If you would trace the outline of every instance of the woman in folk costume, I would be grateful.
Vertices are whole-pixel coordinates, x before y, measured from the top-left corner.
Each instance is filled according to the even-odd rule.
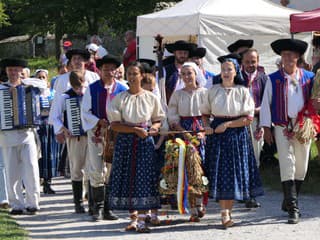
[[[208,135],[206,141],[206,159],[205,163],[211,194],[219,202],[221,209],[221,218],[223,227],[229,227],[234,224],[231,215],[234,200],[247,200],[253,197],[263,195],[263,191],[261,182],[254,155],[252,143],[249,135],[247,126],[249,126],[254,116],[254,103],[249,91],[246,87],[238,85],[239,79],[239,65],[235,59],[226,58],[221,61],[221,76],[222,82],[213,86],[207,93],[202,109],[203,119],[205,128]],[[213,122],[209,121],[210,116],[213,116]]]
[[[197,65],[193,62],[185,62],[182,67],[181,72],[181,77],[185,86],[184,88],[173,93],[170,99],[168,109],[168,119],[171,129],[181,131],[195,131],[194,135],[199,139],[199,145],[197,149],[201,158],[199,162],[193,162],[189,164],[186,161],[189,189],[189,206],[191,209],[191,214],[190,221],[198,223],[205,213],[202,203],[202,195],[207,189],[201,185],[199,187],[194,180],[198,178],[201,180],[204,175],[201,164],[204,160],[204,134],[195,132],[203,129],[203,124],[202,124],[200,107],[203,103],[206,90],[200,83],[204,83],[205,82],[203,74]],[[188,141],[188,136],[186,136],[186,140]],[[190,166],[193,169],[189,169]]]
[[[48,124],[48,120],[50,105],[53,99],[54,94],[54,90],[49,88],[48,77],[48,71],[44,69],[37,69],[35,73],[35,77],[44,82],[48,85],[48,88],[44,90],[40,96],[40,100],[41,116],[42,123],[37,130],[40,139],[41,147],[41,157],[39,160],[39,164],[40,176],[43,180],[43,192],[46,194],[55,194],[55,191],[51,187],[51,178],[57,176],[57,169],[60,152],[60,144],[56,141],[54,133],[53,126]]]
[[[270,44],[275,53],[281,56],[282,68],[275,72],[269,75],[269,79],[266,84],[260,112],[260,126],[264,127],[264,139],[269,145],[275,140],[277,146],[280,169],[280,174],[284,196],[284,200],[282,204],[282,210],[288,212],[288,224],[296,224],[299,220],[299,211],[297,198],[307,171],[311,139],[308,139],[302,143],[298,139],[300,138],[294,129],[299,114],[304,108],[309,100],[313,83],[314,73],[305,70],[297,67],[298,58],[303,55],[307,48],[308,44],[303,41],[295,39],[279,39]],[[275,126],[273,135],[270,128],[272,124]]]
[[[141,88],[141,83],[144,73],[144,69],[140,62],[135,62],[130,64],[127,70],[127,79],[130,87],[128,91],[122,92],[116,96],[110,104],[107,114],[108,118],[111,123],[111,128],[118,133],[116,142],[114,155],[110,179],[110,207],[114,209],[125,210],[129,210],[131,221],[125,230],[136,230],[142,233],[150,231],[145,222],[146,212],[150,209],[160,209],[160,199],[158,189],[158,179],[154,155],[154,142],[152,136],[157,135],[161,125],[161,121],[165,116],[163,109],[162,111],[160,100],[152,93]],[[148,126],[148,122],[151,122],[151,126]],[[152,217],[157,218],[157,216]]]

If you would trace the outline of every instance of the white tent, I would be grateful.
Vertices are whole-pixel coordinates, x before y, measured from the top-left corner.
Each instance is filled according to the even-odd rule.
[[[195,36],[199,45],[207,48],[207,54],[205,60],[205,67],[216,73],[219,72],[219,65],[217,61],[217,57],[228,53],[227,46],[238,39],[254,39],[254,48],[257,48],[260,54],[260,62],[268,72],[275,70],[275,61],[277,57],[270,48],[270,43],[279,38],[290,38],[289,23],[289,15],[300,11],[282,7],[267,0],[184,0],[173,7],[165,10],[150,14],[138,16],[137,21],[137,36],[139,40],[138,51],[140,58],[151,57],[155,58],[152,53],[153,37],[159,34],[172,40],[181,38],[188,39],[189,36]],[[303,38],[309,40],[311,38],[305,35],[297,38]]]

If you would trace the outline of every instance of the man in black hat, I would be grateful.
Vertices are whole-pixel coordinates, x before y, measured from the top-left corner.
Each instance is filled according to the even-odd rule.
[[[263,141],[263,129],[259,125],[259,114],[264,90],[265,86],[268,76],[258,67],[259,61],[259,55],[257,50],[253,48],[247,48],[242,54],[242,64],[241,70],[242,76],[245,82],[245,86],[249,88],[252,97],[253,97],[255,105],[255,115],[252,122],[250,126],[252,142],[253,143],[254,153],[258,169],[260,165],[260,156],[264,142]],[[251,199],[245,202],[246,208],[253,208],[260,207],[260,205],[253,197]]]
[[[254,43],[254,41],[250,39],[240,39],[231,44],[227,47],[228,51],[231,53],[241,54],[241,53],[249,48],[252,48]]]
[[[2,149],[5,168],[6,168],[7,178],[7,186],[9,203],[12,208],[9,214],[20,215],[25,210],[30,214],[35,214],[39,209],[40,191],[39,176],[38,155],[37,146],[35,141],[36,137],[34,128],[28,127],[29,128],[14,129],[9,131],[1,130],[0,133],[0,144]],[[23,68],[27,66],[27,62],[20,59],[7,58],[0,61],[1,68],[5,69],[8,78],[8,82],[0,85],[0,89],[12,89],[21,87],[22,83],[21,75]],[[25,199],[24,199],[22,190],[22,181],[25,187]],[[31,108],[26,110],[31,111]]]
[[[172,44],[166,44],[165,47],[169,52],[174,54],[175,60],[174,58],[174,63],[169,64],[164,67],[165,71],[165,84],[166,98],[166,102],[168,103],[173,92],[180,89],[184,87],[184,85],[183,81],[179,78],[179,74],[182,66],[184,62],[188,61],[190,51],[194,50],[195,49],[197,45],[192,43],[189,43],[183,40],[179,40]]]
[[[68,62],[70,62],[71,69],[75,71],[79,71],[83,74],[85,81],[85,87],[92,83],[100,78],[98,74],[90,71],[86,70],[85,65],[90,58],[90,54],[87,50],[79,49],[70,49],[66,54],[67,59],[68,57]],[[54,86],[55,96],[59,96],[64,93],[71,88],[70,81],[69,83],[70,72],[60,75],[56,80]],[[49,118],[49,123],[53,125],[54,124],[53,119],[56,113],[55,109],[57,108],[56,97],[54,97],[50,111]],[[63,134],[56,135],[57,139],[60,143],[64,142]]]
[[[260,126],[264,128],[264,139],[269,145],[275,140],[277,146],[280,169],[281,180],[283,189],[284,199],[282,205],[282,210],[288,212],[288,224],[294,224],[298,223],[299,219],[298,196],[307,171],[311,139],[307,140],[302,143],[298,140],[293,130],[296,125],[296,120],[300,112],[306,105],[310,97],[314,77],[314,73],[305,70],[297,67],[298,59],[303,55],[307,48],[308,44],[304,41],[293,39],[280,39],[271,43],[271,47],[276,54],[280,55],[283,66],[281,69],[269,75],[269,79],[266,84],[260,112]],[[274,132],[272,135],[271,128],[272,123],[274,126]]]
[[[254,44],[254,40],[250,39],[240,39],[231,44],[227,47],[228,51],[232,54],[239,54],[241,56],[243,55],[241,54],[247,50],[247,49],[252,48]],[[264,67],[259,65],[258,67],[258,71],[265,72]]]
[[[204,69],[203,64],[203,58],[205,57],[206,53],[206,48],[200,47],[199,47],[194,50],[190,52],[189,57],[191,60],[191,61],[195,62],[202,72],[204,76],[207,81],[206,88],[210,88],[212,85],[212,81],[215,74],[211,72]]]
[[[100,59],[97,60],[97,66],[101,73],[101,79],[93,83],[91,83],[85,92],[81,109],[82,115],[83,129],[88,133],[89,164],[88,168],[89,172],[90,186],[92,194],[94,207],[93,210],[93,220],[116,220],[119,218],[109,209],[109,186],[108,184],[110,175],[111,165],[110,161],[106,162],[106,167],[101,155],[103,151],[104,142],[106,141],[104,133],[110,125],[107,118],[107,106],[117,94],[128,89],[128,86],[115,79],[116,71],[121,64],[120,60],[114,56],[109,54]]]

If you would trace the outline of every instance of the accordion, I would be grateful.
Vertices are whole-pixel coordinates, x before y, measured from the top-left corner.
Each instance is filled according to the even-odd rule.
[[[30,86],[19,85],[18,87],[12,88],[0,89],[0,124],[1,130],[10,130],[27,128],[34,127],[41,124],[40,107],[40,89]]]
[[[65,101],[66,117],[66,121],[65,122],[66,126],[73,136],[80,136],[85,135],[85,133],[82,127],[81,118],[81,107],[80,105],[81,97],[74,97],[70,98],[67,98]]]

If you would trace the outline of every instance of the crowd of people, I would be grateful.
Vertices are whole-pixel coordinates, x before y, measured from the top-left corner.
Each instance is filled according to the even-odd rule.
[[[3,127],[5,118],[1,114],[0,149],[0,208],[11,208],[10,214],[36,214],[40,209],[40,178],[43,185],[43,194],[55,194],[51,184],[53,177],[70,173],[75,213],[81,214],[88,212],[93,221],[115,220],[119,218],[112,210],[127,210],[131,220],[125,230],[143,233],[150,232],[149,225],[157,226],[161,224],[158,212],[164,202],[169,203],[181,213],[189,212],[191,222],[198,222],[205,216],[208,197],[219,203],[221,210],[221,225],[226,228],[234,225],[232,214],[234,201],[244,202],[247,208],[261,207],[256,198],[264,194],[259,171],[261,152],[264,144],[277,145],[283,195],[282,210],[288,213],[288,223],[295,224],[299,222],[300,212],[298,204],[298,197],[307,171],[311,142],[320,130],[317,111],[320,107],[319,90],[320,76],[301,67],[300,61],[308,46],[305,41],[290,39],[279,39],[269,45],[281,59],[278,71],[268,74],[259,63],[259,54],[252,40],[240,39],[226,47],[230,53],[218,58],[221,65],[221,73],[214,74],[203,68],[203,59],[206,54],[206,47],[180,40],[164,46],[171,56],[163,59],[160,51],[158,64],[150,59],[136,59],[136,44],[134,31],[127,31],[125,35],[127,46],[123,54],[123,62],[103,48],[101,38],[93,36],[89,44],[83,49],[72,48],[72,42],[65,40],[58,70],[60,74],[49,82],[47,69],[37,69],[31,78],[26,61],[13,58],[2,59],[0,63],[7,76],[1,79],[0,92],[0,110],[3,106],[5,89],[12,95],[20,88],[31,86],[38,90],[41,108],[41,123],[32,125],[18,125],[9,130]],[[18,104],[24,104],[23,94],[17,97]],[[88,209],[84,207],[83,199],[88,199]],[[12,112],[18,111],[13,106]]]

